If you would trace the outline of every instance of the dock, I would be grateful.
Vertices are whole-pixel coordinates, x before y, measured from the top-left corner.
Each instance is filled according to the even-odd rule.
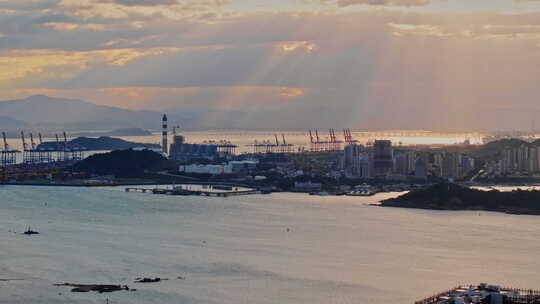
[[[475,285],[461,286],[442,292],[419,301],[416,301],[415,304],[446,304],[461,303],[466,304],[470,303],[509,304],[540,304],[540,291],[528,289],[523,289],[508,287],[504,287],[482,283],[483,284]]]

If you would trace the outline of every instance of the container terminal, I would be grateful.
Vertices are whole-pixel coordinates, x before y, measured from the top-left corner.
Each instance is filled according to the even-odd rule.
[[[482,283],[478,285],[460,286],[450,290],[442,292],[419,301],[416,301],[415,304],[468,304],[472,303],[487,304],[540,304],[540,291],[528,289],[523,289],[504,287],[493,285],[489,285],[485,283]]]

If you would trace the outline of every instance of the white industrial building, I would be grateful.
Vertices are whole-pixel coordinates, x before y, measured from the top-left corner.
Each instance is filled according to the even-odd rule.
[[[183,173],[204,174],[220,175],[225,174],[230,174],[242,172],[247,170],[247,171],[255,169],[259,161],[248,160],[244,161],[232,161],[225,165],[202,165],[198,164],[184,165],[179,166],[179,172]]]

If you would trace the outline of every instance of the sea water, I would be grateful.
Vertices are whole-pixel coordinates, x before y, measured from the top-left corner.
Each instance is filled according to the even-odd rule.
[[[124,188],[80,188],[0,186],[0,303],[117,303],[365,303],[404,304],[461,284],[485,282],[527,288],[538,288],[540,284],[540,217],[475,211],[459,212],[386,208],[368,205],[398,193],[379,194],[373,197],[324,197],[284,193],[223,198],[171,196],[123,192]],[[122,284],[138,290],[109,293],[72,293],[69,287],[56,287],[52,284],[65,282],[87,284]],[[133,283],[136,277],[152,277],[169,278],[158,283],[141,284]],[[29,226],[41,234],[29,236],[22,234]]]

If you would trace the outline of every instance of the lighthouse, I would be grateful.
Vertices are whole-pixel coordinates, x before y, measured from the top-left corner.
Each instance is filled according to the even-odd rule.
[[[163,154],[167,155],[168,153],[168,120],[166,114],[164,114],[162,120],[162,150]]]

